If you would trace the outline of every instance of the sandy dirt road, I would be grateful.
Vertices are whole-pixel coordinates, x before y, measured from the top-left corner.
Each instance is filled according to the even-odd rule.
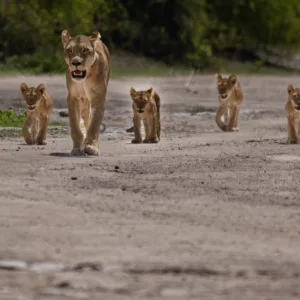
[[[69,135],[50,136],[46,147],[24,145],[22,138],[5,138],[0,141],[0,300],[25,299],[108,299],[115,300],[150,299],[261,300],[300,299],[300,201],[299,197],[300,155],[299,145],[288,145],[284,107],[287,97],[286,87],[289,82],[297,86],[299,77],[241,77],[240,81],[245,93],[245,103],[241,109],[239,133],[223,133],[215,126],[213,109],[217,106],[215,80],[213,76],[195,77],[190,87],[194,91],[188,92],[183,88],[187,78],[138,78],[111,80],[105,117],[106,131],[100,136],[100,157],[70,157],[71,141]],[[131,125],[131,103],[128,96],[130,85],[137,89],[155,87],[162,97],[162,141],[156,145],[130,145],[131,135],[124,130]],[[23,80],[33,86],[43,81],[52,95],[57,109],[66,108],[64,77],[19,77],[0,78],[0,108],[21,105],[18,86]]]

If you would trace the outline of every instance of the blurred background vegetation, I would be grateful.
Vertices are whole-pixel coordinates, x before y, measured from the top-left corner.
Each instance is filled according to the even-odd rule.
[[[296,63],[289,63],[287,59],[293,56],[300,46],[300,0],[127,0],[0,0],[0,69],[4,72],[20,71],[30,73],[57,73],[65,71],[65,63],[62,56],[61,31],[67,28],[72,35],[81,34],[89,34],[95,30],[100,31],[103,40],[109,48],[113,58],[112,62],[115,73],[129,72],[136,73],[141,72],[147,68],[149,75],[157,69],[172,70],[177,67],[198,69],[202,71],[211,70],[219,70],[226,67],[226,62],[230,61],[231,67],[238,63],[251,67],[254,72],[266,67],[282,67],[292,70]]]

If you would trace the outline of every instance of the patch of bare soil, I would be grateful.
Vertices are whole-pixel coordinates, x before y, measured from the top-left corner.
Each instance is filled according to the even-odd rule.
[[[104,124],[106,128],[100,138],[100,157],[70,157],[71,141],[69,134],[50,134],[47,146],[27,146],[21,137],[0,138],[0,299],[52,299],[160,299],[261,300],[300,299],[300,294],[300,202],[299,198],[300,154],[299,145],[288,145],[284,107],[287,98],[286,87],[288,83],[298,85],[295,77],[241,77],[240,81],[245,93],[245,102],[241,109],[239,133],[221,133],[214,121],[217,99],[214,75],[193,78],[189,93],[185,88],[186,78],[131,78],[110,81]],[[131,145],[132,133],[126,131],[132,124],[131,101],[128,94],[131,85],[137,90],[153,86],[162,98],[162,138],[159,144]],[[54,98],[56,120],[63,120],[58,111],[66,108],[66,91],[64,77],[23,77],[0,78],[0,108],[22,105],[18,85],[23,81],[33,86],[43,81]]]

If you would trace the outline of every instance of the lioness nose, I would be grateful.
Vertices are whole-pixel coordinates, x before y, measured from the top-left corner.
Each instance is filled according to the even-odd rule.
[[[76,60],[77,61],[72,61],[72,65],[76,66],[76,67],[80,65],[82,63],[80,62]]]

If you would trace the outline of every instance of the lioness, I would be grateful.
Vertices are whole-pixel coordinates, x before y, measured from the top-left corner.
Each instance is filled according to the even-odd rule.
[[[40,84],[36,87],[28,87],[26,83],[21,83],[20,88],[21,92],[25,100],[27,107],[26,114],[26,118],[22,130],[23,136],[27,144],[31,144],[46,145],[47,143],[46,137],[48,125],[48,121],[52,112],[52,107],[53,103],[51,98],[45,90],[44,84]]]
[[[298,88],[294,88],[290,83],[287,88],[288,96],[288,100],[285,107],[286,114],[288,122],[288,143],[295,144],[299,143],[300,115],[300,89]]]
[[[216,115],[216,122],[219,128],[224,131],[239,131],[238,124],[238,119],[240,108],[241,103],[242,105],[243,99],[243,94],[240,85],[237,80],[237,76],[233,74],[226,78],[224,78],[219,74],[216,75],[217,81],[217,87],[219,95],[219,104]]]
[[[66,80],[68,92],[68,106],[71,135],[73,142],[73,148],[71,152],[72,155],[99,155],[99,147],[98,143],[100,128],[104,113],[104,107],[106,100],[107,88],[110,75],[110,67],[109,62],[110,58],[108,49],[100,39],[100,33],[96,32],[89,36],[79,35],[71,37],[68,31],[64,30],[61,35],[65,60],[68,66],[66,73]],[[80,129],[80,116],[83,118],[86,130],[86,136],[85,139]]]
[[[159,95],[155,92],[153,87],[146,91],[137,91],[131,87],[130,91],[130,95],[133,102],[132,109],[133,107],[133,115],[134,135],[134,139],[130,142],[135,143],[140,143],[142,142],[141,129],[141,120],[143,120],[145,131],[145,138],[143,141],[143,143],[157,143],[160,139],[160,99]]]

